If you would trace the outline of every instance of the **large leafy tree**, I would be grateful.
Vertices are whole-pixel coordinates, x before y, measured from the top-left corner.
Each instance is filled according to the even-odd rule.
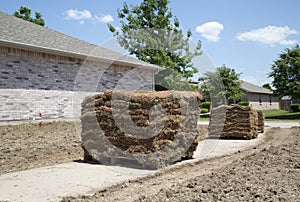
[[[287,95],[290,96],[295,99],[300,99],[300,49],[298,45],[296,45],[296,46],[290,49],[286,48],[284,52],[280,54],[278,59],[274,61],[274,63],[272,66],[272,70],[269,76],[273,78],[272,84],[275,89],[274,88],[274,93],[279,96],[283,96]]]
[[[229,100],[240,99],[243,94],[243,93],[240,88],[241,82],[239,78],[240,76],[235,70],[230,68],[223,65],[222,67],[218,67],[215,72],[207,72],[199,79],[201,82],[201,90],[204,94],[205,98],[212,101],[214,106],[218,105],[219,104],[226,104],[228,99]]]
[[[35,18],[32,18],[31,15],[31,9],[27,8],[28,7],[21,6],[20,9],[14,12],[13,15],[16,17],[29,21],[42,26],[45,26],[45,22],[43,18],[42,17],[41,13],[37,12],[35,12]]]
[[[156,82],[157,86],[169,88],[181,88],[179,83],[184,80],[187,81],[197,72],[197,68],[193,66],[192,61],[193,57],[201,54],[201,45],[200,40],[192,52],[189,43],[192,34],[189,29],[185,35],[180,27],[179,20],[175,17],[173,15],[168,6],[170,0],[145,0],[139,5],[135,6],[131,5],[129,6],[125,3],[123,4],[123,8],[118,10],[118,16],[120,20],[120,29],[118,30],[110,24],[108,25],[111,32],[113,32],[121,46],[128,50],[130,54],[134,55],[139,59],[143,61],[165,67],[167,69],[156,76]]]

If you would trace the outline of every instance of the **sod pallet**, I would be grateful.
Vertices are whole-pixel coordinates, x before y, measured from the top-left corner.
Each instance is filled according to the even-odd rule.
[[[152,92],[128,92],[107,91],[93,96],[86,97],[82,104],[82,114],[81,118],[82,126],[82,143],[85,153],[85,160],[89,161],[91,160],[106,164],[128,164],[127,166],[156,169],[169,165],[184,158],[191,158],[197,146],[197,123],[199,115],[198,107],[200,103],[201,95],[195,92],[180,92],[174,91]]]
[[[257,137],[258,133],[263,131],[263,122],[264,122],[262,114],[256,110],[248,106],[244,106],[236,105],[227,106],[223,105],[213,109],[212,108],[210,121],[209,126],[209,137],[224,138],[252,139]]]
[[[265,132],[264,131],[264,122],[265,120],[264,115],[262,110],[257,110],[258,116],[258,131],[261,133]]]

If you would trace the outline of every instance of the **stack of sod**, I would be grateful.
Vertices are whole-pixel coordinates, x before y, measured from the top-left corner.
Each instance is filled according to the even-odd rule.
[[[233,105],[229,106],[223,106],[225,105],[212,109],[209,127],[209,137],[232,138],[238,138],[249,139],[256,138],[258,134],[258,114],[257,110],[255,110],[248,106]]]
[[[184,158],[191,158],[197,146],[197,123],[199,115],[199,107],[201,95],[195,92],[168,91],[156,92],[128,92],[107,91],[93,96],[86,97],[82,104],[82,114],[81,118],[82,126],[82,143],[85,153],[85,160],[93,160],[105,164],[128,163],[135,167],[150,168],[154,169],[163,167],[174,163]]]

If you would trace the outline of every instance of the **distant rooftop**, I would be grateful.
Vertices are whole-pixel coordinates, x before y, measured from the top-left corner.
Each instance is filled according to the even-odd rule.
[[[149,64],[128,56],[125,56],[121,54],[107,49],[61,33],[50,29],[24,20],[4,13],[0,12],[0,45],[12,46],[13,47],[42,52],[53,54],[62,55],[72,57],[86,59],[84,58],[96,59],[104,61],[118,64],[129,65],[135,67],[139,67],[146,68],[154,70],[160,70],[164,68],[155,65]]]
[[[256,85],[245,81],[241,80],[241,87],[240,87],[243,91],[251,93],[255,93],[268,94],[272,94],[274,93],[270,90]]]

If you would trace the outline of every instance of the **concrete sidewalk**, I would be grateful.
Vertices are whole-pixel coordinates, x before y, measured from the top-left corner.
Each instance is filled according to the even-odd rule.
[[[199,142],[196,152],[195,152],[193,157],[196,159],[201,159],[210,158],[232,154],[240,150],[243,150],[250,147],[257,145],[262,142],[265,136],[264,134],[259,134],[257,138],[255,139],[247,140],[243,140],[235,139],[237,140],[217,139],[206,139],[203,141]]]
[[[274,127],[287,128],[296,127],[294,126],[300,127],[300,119],[299,122],[272,122],[266,121],[265,123],[265,127]]]
[[[81,194],[85,194],[94,189],[104,187],[110,186],[119,182],[137,178],[149,174],[156,172],[154,171],[133,169],[129,168],[114,166],[107,166],[72,162],[68,163],[34,169],[18,172],[5,174],[0,176],[0,201],[23,201],[25,202],[30,201],[34,202],[47,201],[59,201],[64,196]]]
[[[289,128],[296,126],[300,127],[300,119],[299,122],[279,122],[281,121],[276,122],[272,121],[274,122],[270,121],[265,121],[265,127],[274,127]],[[209,125],[209,121],[204,121],[202,120],[198,122],[198,125]]]

